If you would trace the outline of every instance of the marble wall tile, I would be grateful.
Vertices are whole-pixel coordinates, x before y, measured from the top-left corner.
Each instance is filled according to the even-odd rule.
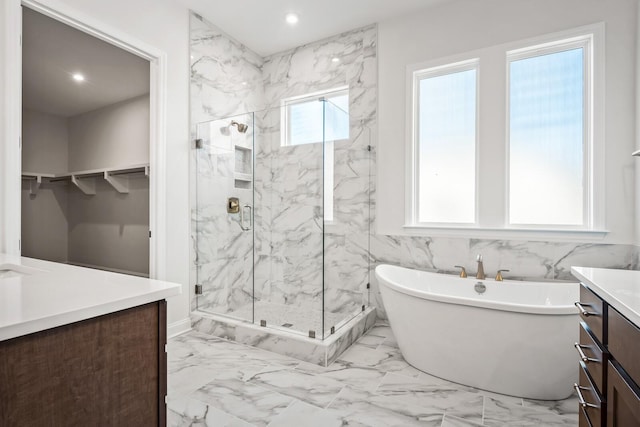
[[[409,268],[453,274],[457,273],[456,265],[463,265],[467,270],[468,274],[473,275],[477,271],[476,254],[483,254],[485,272],[490,278],[499,269],[510,269],[504,277],[522,280],[577,280],[570,275],[570,266],[579,266],[632,269],[638,269],[638,249],[634,245],[569,242],[457,238],[387,235],[374,235],[372,241],[372,255],[376,264],[388,263]],[[377,310],[379,318],[387,319],[377,280],[373,276],[371,300]]]
[[[235,178],[238,166],[243,168],[240,172],[248,172],[239,155],[250,156],[251,151],[236,149],[236,145],[251,150],[253,143],[253,114],[246,113],[263,108],[262,69],[263,59],[196,14],[192,14],[190,19],[191,81],[190,87],[192,136],[202,140],[204,148],[192,150],[191,180],[192,220],[192,258],[195,264],[191,276],[192,284],[198,283],[203,285],[204,295],[193,298],[192,308],[219,313],[230,313],[252,303],[253,241],[252,234],[242,231],[239,214],[229,214],[225,211],[228,197],[239,197],[242,205],[253,201],[252,189],[239,188]],[[243,134],[230,125],[232,119],[249,125],[249,130]]]

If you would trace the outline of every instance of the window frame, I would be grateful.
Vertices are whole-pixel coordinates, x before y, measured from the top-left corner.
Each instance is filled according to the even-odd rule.
[[[281,146],[285,146],[304,145],[302,144],[291,144],[289,141],[290,130],[289,126],[290,122],[289,113],[289,106],[293,105],[322,100],[323,98],[327,99],[331,97],[343,93],[349,97],[349,86],[345,85],[329,89],[314,92],[282,99],[280,103],[282,112],[281,117],[281,130],[285,130],[281,134]],[[310,143],[321,143],[324,141],[316,141]]]
[[[406,113],[405,120],[405,180],[404,223],[402,227],[408,235],[519,239],[553,241],[578,241],[603,239],[608,233],[605,227],[606,200],[605,183],[605,24],[600,22],[525,39],[498,44],[462,53],[408,65],[406,69],[405,90]],[[541,225],[537,227],[529,227],[518,224],[509,225],[508,208],[508,118],[507,64],[506,53],[538,46],[550,45],[562,40],[590,36],[592,40],[590,72],[592,83],[590,98],[590,118],[591,146],[586,170],[591,170],[589,181],[589,210],[590,220],[581,227]],[[479,135],[476,147],[476,225],[416,223],[415,206],[415,149],[414,142],[416,129],[414,72],[425,69],[467,61],[472,58],[479,59],[477,95],[477,130]]]
[[[505,111],[506,138],[505,145],[505,228],[541,229],[546,230],[561,229],[592,230],[594,225],[594,207],[593,174],[592,162],[594,140],[593,135],[593,95],[594,89],[593,66],[593,42],[594,34],[591,33],[507,51],[505,58],[506,73],[505,84],[506,88]],[[583,48],[583,139],[582,143],[583,153],[583,174],[582,178],[583,190],[582,224],[571,225],[565,224],[524,224],[511,222],[510,178],[511,178],[510,162],[511,144],[510,132],[511,128],[511,106],[510,102],[511,76],[510,71],[512,62],[571,50]]]
[[[449,62],[427,66],[416,66],[411,72],[411,85],[412,99],[410,119],[410,153],[408,167],[410,177],[408,181],[411,196],[407,199],[406,208],[406,222],[416,227],[458,227],[462,228],[477,227],[479,223],[479,208],[478,201],[479,181],[478,177],[479,165],[479,116],[480,94],[479,86],[480,66],[479,58],[472,58],[459,61]],[[475,109],[474,174],[475,178],[474,189],[474,217],[473,222],[464,223],[458,222],[419,222],[419,207],[420,203],[419,160],[419,147],[420,81],[424,79],[437,77],[471,70],[475,70]]]

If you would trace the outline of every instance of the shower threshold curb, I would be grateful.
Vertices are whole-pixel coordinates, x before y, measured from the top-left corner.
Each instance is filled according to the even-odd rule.
[[[328,366],[375,324],[376,318],[375,307],[369,307],[348,322],[325,340],[309,338],[292,332],[257,325],[225,317],[197,311],[191,312],[191,321],[193,329],[203,333],[259,348],[322,366]]]

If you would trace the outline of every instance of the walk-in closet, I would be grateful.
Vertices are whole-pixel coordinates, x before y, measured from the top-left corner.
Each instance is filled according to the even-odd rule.
[[[149,276],[149,173],[150,118],[149,107],[149,61],[25,7],[23,12],[23,68],[21,252],[23,256],[144,276]]]

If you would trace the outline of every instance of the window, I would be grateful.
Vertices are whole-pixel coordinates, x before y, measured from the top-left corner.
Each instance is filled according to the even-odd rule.
[[[472,61],[419,71],[414,77],[416,103],[415,167],[416,215],[419,223],[475,223],[476,214],[475,209],[476,156],[477,62]]]
[[[324,221],[329,222],[333,221],[334,155],[334,141],[349,139],[349,105],[348,88],[339,88],[327,91],[313,93],[298,97],[282,100],[282,145],[287,146],[318,143],[324,142],[324,169],[323,173],[324,181]]]
[[[585,166],[589,143],[588,121],[590,87],[588,77],[589,38],[570,41],[562,41],[544,48],[534,47],[508,54],[509,88],[509,223],[518,225],[581,226],[587,225],[589,168]]]
[[[568,233],[585,232],[584,236],[603,235],[604,203],[603,165],[604,139],[604,25],[597,24],[525,41],[488,47],[462,55],[410,66],[407,71],[410,116],[408,122],[406,227],[431,228],[449,230],[435,233],[465,235],[463,229],[476,229],[477,235],[488,236],[504,229],[515,237],[545,230],[552,236]]]
[[[320,92],[283,100],[284,127],[283,145],[298,145],[348,139],[349,135],[349,108],[348,89],[342,88],[328,91]],[[319,102],[324,99],[329,103]]]

